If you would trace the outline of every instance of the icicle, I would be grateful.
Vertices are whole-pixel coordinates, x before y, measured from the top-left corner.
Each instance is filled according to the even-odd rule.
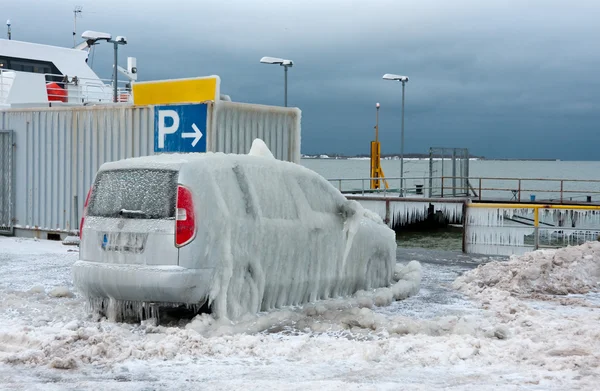
[[[463,203],[433,203],[434,211],[441,211],[444,217],[452,224],[457,224],[462,222],[463,218]]]
[[[534,229],[532,221],[530,226],[524,226],[515,221],[523,221],[533,220],[532,209],[482,208],[469,208],[466,227],[467,252],[492,255],[504,255],[521,254],[533,249],[534,245],[532,238],[530,238],[530,243],[526,243],[526,238],[534,234]]]
[[[101,316],[105,316],[111,321],[116,322],[129,321],[152,320],[158,324],[159,318],[159,307],[166,308],[175,308],[183,305],[186,309],[191,310],[197,313],[202,308],[203,304],[190,304],[168,303],[158,302],[154,303],[134,301],[118,300],[111,298],[107,298],[87,297],[86,309]]]
[[[534,249],[534,208],[515,209],[497,208],[469,208],[467,219],[467,251],[473,253],[507,255],[523,253]],[[599,211],[562,209],[541,209],[539,213],[539,234],[540,244],[544,246],[559,247],[581,244],[586,241],[597,240],[600,229],[600,215]],[[532,225],[525,227],[527,223]]]
[[[426,202],[412,202],[396,201],[390,201],[390,225],[395,226],[399,225],[402,226],[418,222],[423,221],[428,217],[430,203]],[[463,207],[463,203],[433,203],[434,212],[441,212],[444,218],[450,222],[457,224],[462,222]],[[381,201],[365,200],[359,201],[363,207],[377,213],[384,221],[386,217],[386,202],[382,199]]]

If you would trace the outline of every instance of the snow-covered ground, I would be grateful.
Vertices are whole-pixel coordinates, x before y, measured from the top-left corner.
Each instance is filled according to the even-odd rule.
[[[490,262],[490,258],[479,259],[451,252],[398,249],[398,262],[420,261],[422,272],[421,290],[417,295],[388,305],[383,295],[323,302],[261,314],[234,324],[221,324],[206,314],[191,320],[166,320],[161,324],[117,324],[93,318],[85,312],[83,299],[73,290],[70,267],[77,258],[76,248],[52,242],[0,237],[0,389],[21,390],[80,390],[229,389],[311,389],[344,390],[399,389],[426,390],[442,388],[468,390],[504,389],[555,390],[575,389],[596,390],[600,384],[600,295],[596,293],[600,261],[600,242],[566,250],[545,251],[507,262]],[[560,297],[547,293],[569,293]]]

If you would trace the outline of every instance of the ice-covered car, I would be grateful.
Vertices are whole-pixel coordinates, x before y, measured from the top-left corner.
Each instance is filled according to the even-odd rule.
[[[80,229],[80,258],[73,266],[74,284],[87,298],[93,309],[118,319],[126,315],[149,317],[148,311],[163,306],[208,307],[217,317],[235,319],[244,314],[289,305],[295,305],[327,298],[350,295],[359,290],[388,286],[392,282],[396,250],[395,233],[382,222],[379,216],[361,207],[357,202],[348,200],[331,184],[315,172],[297,164],[274,159],[262,146],[261,152],[246,155],[216,153],[169,154],[126,159],[103,164],[97,173],[87,197]]]

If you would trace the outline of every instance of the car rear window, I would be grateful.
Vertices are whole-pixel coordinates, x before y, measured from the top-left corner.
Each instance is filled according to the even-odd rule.
[[[171,170],[145,169],[128,169],[120,170],[102,171],[97,175],[90,198],[88,208],[88,215],[106,217],[121,217],[147,219],[169,219],[175,217],[178,172]]]

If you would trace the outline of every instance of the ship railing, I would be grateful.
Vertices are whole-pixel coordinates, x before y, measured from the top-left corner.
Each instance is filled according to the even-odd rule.
[[[79,104],[94,103],[114,103],[114,98],[113,81],[106,79],[97,79],[72,77],[59,75],[46,74],[46,79],[57,84],[63,90],[48,88],[48,97],[50,101],[60,101]],[[130,83],[125,81],[118,81],[117,88],[117,103],[133,103]],[[66,98],[64,94],[65,89],[67,93]]]
[[[12,87],[15,76],[14,72],[2,69],[0,69],[0,104],[4,104],[8,103],[8,97],[11,86]]]
[[[564,204],[570,204],[600,202],[600,180],[578,179],[494,177],[493,177],[413,176],[401,178],[397,177],[384,177],[388,185],[386,188],[383,178],[335,178],[327,179],[344,194],[367,195],[442,198],[462,197],[481,202],[486,201],[506,201],[523,203],[528,202],[544,202]],[[379,188],[372,188],[371,181],[379,182]]]
[[[45,77],[47,97],[49,102],[59,102],[71,104],[106,103],[114,102],[113,80],[104,79],[87,78],[54,74],[39,74]],[[28,72],[23,72],[6,69],[0,69],[0,104],[10,104],[9,95],[15,79],[21,74],[32,74]],[[130,83],[125,81],[118,81],[117,88],[117,97],[116,101],[119,103],[132,103],[133,101]]]

